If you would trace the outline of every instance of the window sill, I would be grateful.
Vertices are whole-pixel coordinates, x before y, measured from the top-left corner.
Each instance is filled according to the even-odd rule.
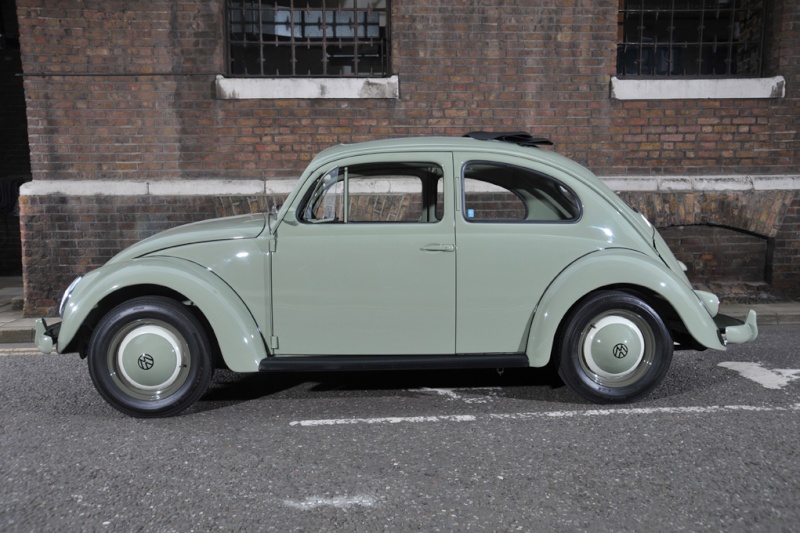
[[[399,80],[397,76],[385,78],[227,78],[221,75],[216,77],[216,98],[226,100],[265,99],[399,99]]]
[[[781,76],[767,78],[736,78],[714,79],[657,79],[626,79],[622,80],[615,77],[611,77],[610,98],[618,100],[678,100],[701,99],[762,99],[785,98],[785,79]]]

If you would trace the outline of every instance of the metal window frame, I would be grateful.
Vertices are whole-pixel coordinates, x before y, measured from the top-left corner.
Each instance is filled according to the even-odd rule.
[[[233,8],[233,0],[226,0],[224,9],[226,74],[230,76],[240,78],[381,78],[391,76],[391,0],[386,0],[386,9],[375,9],[369,5],[365,8],[359,7],[357,1],[353,1],[353,6],[347,8],[326,6],[317,8],[301,7],[294,7],[295,0],[289,0],[289,6],[279,5],[278,0],[249,0],[253,8]],[[258,21],[251,22],[261,28],[265,23],[263,13],[269,11],[288,11],[290,30],[287,40],[271,39],[265,40],[263,32],[256,41],[234,41],[232,37],[232,15],[236,10],[242,13],[242,25],[247,24],[243,13],[251,11],[258,11]],[[323,49],[329,46],[344,47],[353,46],[353,54],[346,56],[352,59],[354,68],[352,73],[331,73],[328,69],[329,61],[326,53],[321,61],[323,74],[298,72],[296,51],[301,48],[319,48]],[[258,49],[260,69],[257,73],[234,73],[232,51],[232,44],[251,44]],[[291,49],[292,73],[269,72],[266,67],[267,59],[264,52],[265,46],[272,45],[284,47]],[[328,37],[326,12],[343,13],[353,13],[353,38]],[[295,13],[301,13],[300,19],[304,21],[309,13],[320,11],[324,14],[321,18],[322,30],[322,37],[296,37]],[[368,46],[379,45],[381,69],[378,73],[374,71],[361,71],[358,67],[360,61],[359,46]],[[385,35],[381,38],[358,37],[359,28],[364,28],[366,34],[368,16],[376,12],[385,16]],[[359,13],[364,13],[362,25],[359,19]],[[301,32],[305,24],[301,23]]]
[[[769,0],[757,0],[759,7],[737,8],[737,0],[730,0],[730,7],[721,8],[718,1],[712,6],[712,0],[702,0],[700,7],[680,8],[681,0],[619,0],[618,15],[617,75],[620,79],[633,78],[668,79],[690,79],[707,78],[711,79],[730,78],[756,78],[761,76],[764,70],[764,48]],[[724,41],[706,41],[704,37],[705,21],[706,14],[711,12],[718,13],[722,11],[730,12],[730,24],[735,23],[738,13],[760,13],[759,36],[754,40],[736,40],[734,31],[730,32],[728,40]],[[690,47],[696,47],[701,51],[708,46],[727,46],[726,69],[724,73],[702,74],[703,68],[702,54],[697,60],[697,74],[672,74],[673,50]],[[676,43],[674,37],[676,13],[696,13],[700,12],[698,41]],[[669,38],[667,42],[646,42],[644,31],[645,26],[644,17],[648,14],[666,14],[669,18],[668,24]],[[755,72],[732,73],[734,47],[743,45],[749,47],[757,47],[757,67]],[[655,50],[662,47],[667,50],[667,73],[657,74],[654,67],[648,72],[643,72],[643,50],[648,49]],[[620,57],[631,47],[636,50],[636,73],[629,73],[621,70]],[[632,40],[625,32],[625,26],[629,16],[638,17],[638,35]]]

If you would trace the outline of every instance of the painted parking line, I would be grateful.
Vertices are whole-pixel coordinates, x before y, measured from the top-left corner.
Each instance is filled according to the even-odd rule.
[[[374,425],[397,424],[411,424],[445,422],[471,422],[493,420],[520,420],[580,418],[606,416],[632,416],[670,414],[695,415],[714,413],[751,412],[800,414],[800,403],[784,407],[778,406],[774,407],[743,405],[642,408],[602,409],[552,411],[520,413],[504,413],[469,415],[449,415],[398,417],[355,418],[331,419],[318,419],[291,421],[289,425],[295,427],[311,427],[345,425]]]
[[[376,498],[366,495],[359,495],[351,497],[342,496],[330,498],[320,497],[310,497],[303,500],[294,500],[288,499],[283,501],[283,505],[302,510],[312,510],[321,507],[331,507],[341,509],[345,509],[353,507],[371,507],[376,503]]]
[[[409,389],[410,392],[416,392],[438,396],[448,400],[452,400],[461,401],[468,404],[479,404],[488,403],[498,399],[497,391],[501,391],[502,387],[480,387],[458,388],[431,388],[424,387],[415,389]],[[482,393],[479,391],[487,391]]]
[[[9,356],[25,356],[44,355],[37,349],[33,347],[27,347],[21,348],[0,348],[0,357]]]

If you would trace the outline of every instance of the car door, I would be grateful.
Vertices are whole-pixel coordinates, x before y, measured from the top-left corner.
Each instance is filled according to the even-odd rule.
[[[554,277],[573,261],[596,247],[596,241],[585,239],[577,222],[581,215],[581,205],[576,195],[566,185],[568,176],[562,174],[559,180],[556,169],[497,155],[490,159],[476,159],[473,154],[457,153],[454,158],[456,168],[461,169],[458,194],[459,204],[456,215],[457,257],[457,353],[515,353],[524,351],[528,325],[537,302]]]
[[[350,158],[311,177],[289,209],[276,231],[276,244],[272,260],[273,332],[277,339],[275,355],[346,355],[452,354],[455,350],[455,246],[453,221],[454,199],[452,153],[414,153]]]

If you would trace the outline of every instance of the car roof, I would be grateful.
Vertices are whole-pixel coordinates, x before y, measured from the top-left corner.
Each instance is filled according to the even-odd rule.
[[[314,159],[312,166],[318,166],[328,161],[351,156],[366,155],[374,153],[405,152],[440,152],[455,151],[488,153],[508,155],[541,162],[562,168],[572,174],[584,177],[592,174],[587,168],[572,160],[552,151],[533,146],[520,146],[512,142],[507,142],[496,140],[481,140],[465,137],[433,137],[403,137],[336,145],[320,152]]]

